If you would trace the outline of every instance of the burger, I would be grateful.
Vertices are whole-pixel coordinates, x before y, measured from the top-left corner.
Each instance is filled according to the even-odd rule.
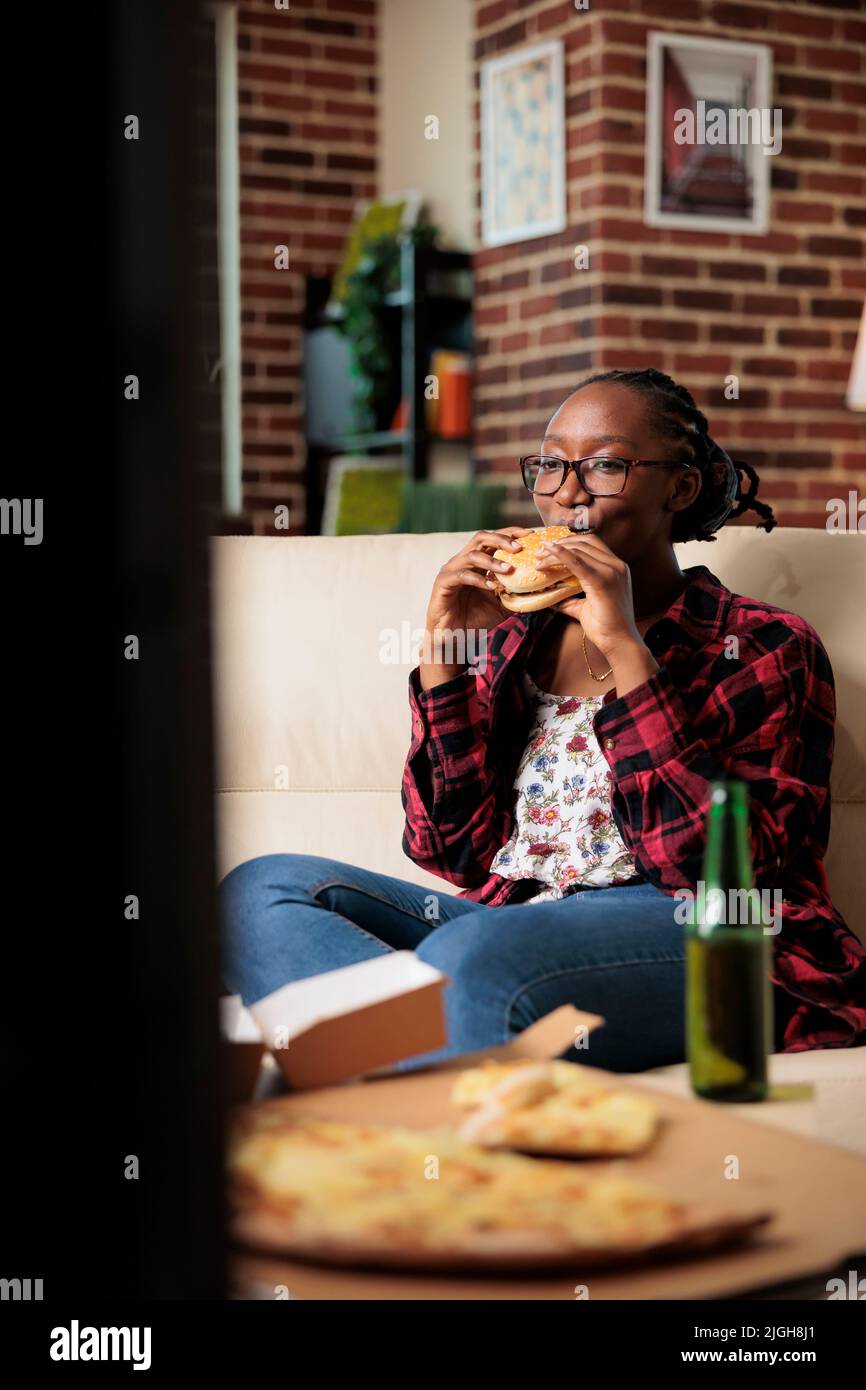
[[[510,612],[523,613],[538,611],[574,596],[583,595],[582,582],[569,570],[561,566],[549,566],[542,570],[537,569],[537,563],[540,558],[540,549],[545,543],[561,540],[575,534],[568,526],[562,524],[536,529],[531,533],[517,538],[522,549],[515,551],[496,549],[493,559],[509,561],[514,568],[509,572],[493,575],[500,601]]]

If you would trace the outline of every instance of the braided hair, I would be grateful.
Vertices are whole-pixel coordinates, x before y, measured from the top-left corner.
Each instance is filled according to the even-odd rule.
[[[715,535],[704,524],[716,512],[720,498],[720,485],[710,458],[712,445],[706,418],[687,389],[656,368],[649,367],[641,369],[614,369],[589,376],[576,387],[576,391],[595,383],[612,382],[637,390],[647,397],[652,426],[660,433],[676,440],[688,450],[688,460],[701,471],[702,487],[694,502],[687,508],[675,515],[671,536],[673,542],[692,540],[715,541]],[[747,462],[733,462],[737,473],[736,504],[728,519],[733,519],[748,511],[754,511],[763,519],[755,524],[769,532],[777,524],[771,507],[756,498],[759,477]]]

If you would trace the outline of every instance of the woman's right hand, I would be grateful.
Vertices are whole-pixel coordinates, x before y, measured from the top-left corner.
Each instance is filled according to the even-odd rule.
[[[427,611],[425,644],[419,667],[420,685],[425,690],[446,682],[467,669],[467,656],[470,646],[477,651],[478,635],[501,621],[507,612],[500,603],[487,573],[506,573],[511,567],[508,562],[493,560],[492,551],[519,549],[516,538],[532,532],[530,527],[511,526],[494,530],[483,530],[476,533],[460,552],[445,563],[436,576]],[[457,640],[440,637],[445,632],[459,634]]]
[[[426,627],[428,632],[446,629],[453,631],[486,630],[502,621],[507,612],[500,603],[487,574],[501,574],[512,568],[508,563],[494,560],[491,553],[497,549],[515,550],[520,548],[516,538],[531,533],[532,527],[510,526],[494,530],[479,530],[463,548],[443,565],[436,577],[428,605]]]

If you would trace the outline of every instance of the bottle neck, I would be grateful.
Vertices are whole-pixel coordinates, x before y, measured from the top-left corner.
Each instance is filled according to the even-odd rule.
[[[745,783],[717,784],[712,796],[707,821],[707,831],[704,862],[704,879],[707,884],[724,888],[753,887],[753,874],[749,836],[748,806]]]
[[[702,875],[706,907],[702,915],[705,927],[748,925],[754,915],[750,899],[746,904],[741,897],[742,890],[749,892],[755,887],[749,835],[749,812],[748,791],[745,783],[738,781],[714,782],[711,787]]]

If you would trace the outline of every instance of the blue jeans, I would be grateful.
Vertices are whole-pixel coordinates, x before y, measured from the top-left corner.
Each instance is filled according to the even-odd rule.
[[[444,992],[448,1046],[401,1062],[403,1071],[504,1042],[565,1002],[605,1017],[607,1025],[591,1033],[588,1047],[562,1054],[570,1060],[615,1071],[638,1071],[685,1060],[684,1013],[684,928],[673,919],[677,901],[648,883],[580,891],[558,901],[489,907],[346,863],[309,855],[275,853],[241,863],[224,878],[219,888],[225,986],[248,1005],[288,983],[400,949],[413,951],[452,980]]]

